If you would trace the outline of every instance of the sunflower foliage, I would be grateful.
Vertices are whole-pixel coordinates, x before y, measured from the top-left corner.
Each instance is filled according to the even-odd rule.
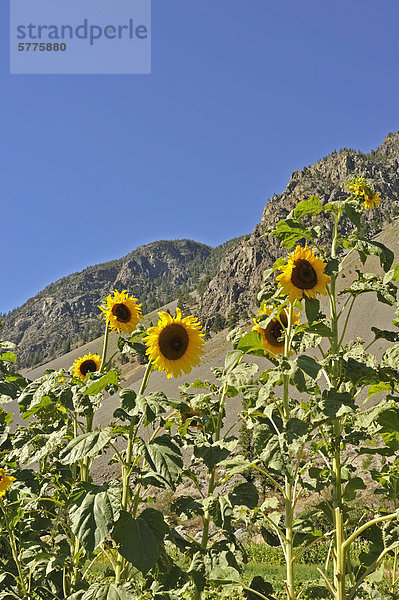
[[[184,432],[180,421],[180,402],[168,398],[162,391],[147,392],[148,382],[155,369],[170,377],[189,372],[197,364],[204,343],[200,325],[193,316],[183,317],[178,308],[175,317],[161,312],[158,327],[144,328],[139,322],[141,311],[136,299],[123,292],[113,291],[101,306],[105,321],[103,356],[91,353],[76,359],[70,370],[49,371],[34,381],[25,380],[6,366],[17,359],[10,345],[4,342],[0,359],[2,403],[14,402],[14,415],[18,415],[18,426],[11,431],[12,413],[1,412],[1,450],[4,469],[0,469],[1,547],[1,598],[89,600],[93,598],[131,600],[144,597],[162,599],[180,598],[182,587],[189,594],[197,594],[204,586],[196,577],[196,565],[203,557],[197,545],[191,552],[193,567],[187,573],[172,560],[166,550],[167,543],[181,547],[182,542],[156,505],[157,494],[164,490],[174,491],[184,477],[195,479],[195,473],[183,470],[182,448],[189,447],[194,438],[185,439],[190,420]],[[119,372],[111,368],[107,353],[110,331],[121,333],[118,346],[122,352],[133,352],[148,356],[140,390],[121,389]],[[211,419],[217,419],[213,433],[209,430],[203,441],[201,459],[208,465],[214,480],[218,463],[227,457],[234,444],[219,437],[224,415],[223,404],[227,395],[238,394],[233,385],[224,386],[221,398],[212,400]],[[115,467],[115,477],[103,482],[96,477],[96,462],[99,457]],[[248,376],[235,358],[225,364],[230,378],[236,373],[236,385]],[[98,425],[105,400],[114,404],[113,420],[105,426]],[[97,578],[93,575],[96,564],[108,564],[104,577]],[[199,568],[197,573],[207,581],[208,573]],[[216,545],[207,560],[215,561]],[[231,497],[234,505],[239,503],[237,492]],[[211,393],[217,398],[218,387],[213,385]],[[224,551],[230,557],[232,551],[226,547]]]
[[[0,359],[0,384],[2,406],[14,402],[13,412],[0,412],[0,449],[3,467],[0,471],[0,598],[89,600],[95,598],[132,600],[140,596],[148,574],[165,555],[164,540],[169,530],[163,514],[151,506],[156,490],[173,489],[181,478],[183,464],[179,445],[165,431],[166,415],[174,410],[164,393],[144,393],[153,365],[148,365],[140,392],[120,388],[118,371],[105,367],[106,346],[112,322],[106,318],[104,359],[90,354],[76,360],[69,371],[49,371],[32,382],[13,372],[8,366],[17,360],[12,345],[2,341]],[[107,457],[110,463],[119,463],[115,478],[103,483],[95,479],[93,467],[100,456]],[[119,390],[119,407],[115,409],[113,421],[106,426],[96,425],[96,415],[101,409],[105,397],[108,403]],[[116,298],[121,331],[128,320],[127,310],[137,305],[120,293]],[[93,580],[92,567],[105,561],[110,565],[105,581]],[[14,427],[13,418],[19,423]],[[120,304],[126,302],[126,310]]]
[[[13,400],[17,403],[18,425],[15,430],[2,437],[2,461],[16,479],[3,501],[2,541],[6,548],[7,574],[3,582],[4,597],[33,598],[65,598],[79,578],[78,573],[84,554],[75,531],[72,515],[75,488],[80,480],[90,481],[90,462],[104,446],[104,432],[90,431],[94,413],[101,403],[101,377],[86,382],[86,386],[71,374],[60,371],[49,371],[37,380],[26,383]],[[93,396],[84,393],[95,383],[98,388]],[[113,385],[118,378],[113,377]]]
[[[184,472],[184,476],[195,490],[177,495],[172,505],[173,512],[178,516],[183,527],[173,530],[170,539],[175,546],[189,558],[188,567],[184,574],[185,585],[181,591],[185,598],[206,598],[210,587],[221,586],[228,597],[234,587],[244,590],[241,576],[247,557],[243,546],[235,534],[235,529],[247,519],[247,514],[258,505],[258,491],[254,484],[249,482],[243,477],[241,459],[236,460],[239,439],[231,432],[236,429],[237,423],[226,424],[226,406],[231,398],[238,396],[239,389],[251,382],[257,371],[257,365],[243,362],[244,352],[233,348],[226,356],[224,367],[214,368],[215,383],[198,379],[192,383],[181,386],[181,399],[175,406],[177,413],[170,422],[176,427],[185,447],[192,456],[190,466]],[[194,540],[185,528],[185,522],[197,522]],[[233,474],[231,466],[235,462],[235,483],[230,481]]]
[[[278,259],[272,269],[264,273],[266,282],[258,297],[262,304],[253,331],[244,335],[238,343],[238,348],[249,354],[266,356],[271,361],[249,393],[244,386],[246,428],[251,432],[255,459],[252,466],[270,482],[270,496],[252,512],[251,519],[257,523],[267,544],[283,548],[287,568],[286,583],[287,600],[295,600],[301,592],[295,581],[295,563],[305,550],[323,540],[330,544],[329,560],[320,574],[320,584],[325,590],[325,595],[336,600],[351,600],[377,590],[386,565],[394,561],[391,592],[397,583],[399,484],[399,431],[398,410],[399,352],[397,320],[393,331],[382,331],[370,323],[370,343],[360,339],[348,340],[346,333],[361,295],[373,294],[373,301],[391,306],[393,318],[398,309],[397,296],[399,265],[393,266],[394,254],[383,243],[365,236],[363,211],[372,209],[381,199],[370,183],[360,177],[348,182],[348,199],[324,204],[315,196],[299,202],[287,219],[278,223],[272,233],[288,252],[287,257]],[[322,212],[333,221],[333,235],[329,246],[320,246],[318,228],[306,225]],[[369,551],[362,553],[358,564],[351,564],[350,546],[360,538],[370,541]],[[348,284],[344,272],[347,259],[356,254],[363,268],[357,269],[355,280]],[[384,340],[386,349],[382,356],[373,356],[372,347],[377,340]],[[370,272],[370,255],[378,258],[380,269]],[[341,238],[340,231],[344,220],[351,228],[349,235]],[[374,502],[367,490],[371,487],[379,503]],[[296,310],[302,312],[300,321],[293,318]],[[271,277],[274,271],[282,272],[272,282]],[[364,502],[360,520],[358,504]]]

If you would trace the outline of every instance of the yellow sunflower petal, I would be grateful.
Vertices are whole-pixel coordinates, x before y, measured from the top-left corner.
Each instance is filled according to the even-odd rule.
[[[95,372],[99,370],[101,363],[101,359],[99,355],[90,353],[75,360],[73,366],[73,374],[77,377],[84,381],[86,377],[89,372]]]
[[[363,205],[366,210],[370,210],[377,206],[381,203],[381,199],[378,193],[376,193],[372,196],[369,196],[365,195],[364,198],[364,203]]]
[[[290,302],[297,300],[301,300],[304,296],[310,298],[315,298],[317,294],[327,294],[326,285],[331,282],[330,277],[323,272],[327,264],[315,255],[312,248],[307,246],[304,248],[298,245],[293,254],[289,255],[287,263],[279,269],[283,272],[275,278],[281,288],[281,295],[288,294]]]
[[[124,333],[130,333],[135,330],[142,315],[141,312],[141,305],[136,298],[129,296],[127,291],[119,292],[115,289],[110,295],[105,298],[104,305],[99,307],[108,323],[109,327],[112,331],[118,331],[119,334]]]
[[[347,187],[353,192],[353,194],[359,198],[364,200],[363,205],[365,210],[369,210],[380,204],[381,199],[378,193],[374,191],[366,178],[359,176],[347,183]]]
[[[174,318],[168,313],[163,312],[159,313],[159,319],[157,327],[150,327],[147,331],[147,335],[143,340],[147,346],[147,354],[157,370],[166,372],[168,378],[180,376],[182,371],[187,374],[190,372],[193,367],[199,364],[200,356],[203,352],[204,341],[200,323],[195,317],[191,316],[182,319],[181,310],[176,308],[176,315]]]
[[[262,317],[271,315],[275,307],[265,307],[260,309],[257,315],[253,320],[255,325],[252,329],[260,335],[265,354],[272,357],[278,354],[283,354],[285,345],[284,338],[284,330],[288,324],[288,312],[286,309],[282,310],[278,318],[277,317],[270,320],[264,328],[259,325],[258,322]],[[298,324],[300,313],[294,310],[292,316],[292,324]]]
[[[11,476],[7,476],[1,468],[0,471],[0,498],[4,496],[14,481],[16,481],[16,478]]]

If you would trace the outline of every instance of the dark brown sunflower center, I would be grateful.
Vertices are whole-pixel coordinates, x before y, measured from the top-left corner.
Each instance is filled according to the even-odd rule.
[[[174,323],[165,327],[161,332],[159,336],[159,347],[162,354],[169,360],[178,360],[184,355],[188,347],[189,341],[188,335],[184,327],[178,323]]]
[[[95,361],[90,359],[85,361],[80,365],[80,371],[83,376],[84,376],[89,372],[96,372],[97,370],[97,366]]]
[[[277,319],[273,319],[267,326],[265,330],[265,338],[271,345],[276,346],[283,346],[285,341],[280,339],[284,333],[283,324],[285,328],[288,323],[287,315],[281,312],[280,317],[281,324]]]
[[[129,307],[122,303],[117,303],[119,304],[115,304],[112,308],[112,313],[116,318],[119,322],[126,323],[130,321],[131,317],[131,312],[129,308]]]
[[[295,260],[295,266],[292,271],[291,280],[292,284],[296,287],[304,290],[311,289],[316,286],[318,281],[316,272],[312,265],[306,260],[302,259]]]

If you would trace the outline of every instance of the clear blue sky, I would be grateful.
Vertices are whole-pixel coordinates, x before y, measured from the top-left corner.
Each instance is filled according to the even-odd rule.
[[[32,76],[9,75],[9,14],[6,0],[0,4],[0,161],[1,225],[0,310],[5,312],[22,303],[52,281],[90,265],[121,257],[138,246],[159,239],[190,238],[212,245],[254,230],[268,197],[284,189],[292,172],[335,150],[346,146],[367,151],[378,146],[388,132],[399,130],[399,4],[397,0],[336,0],[330,3],[313,0],[152,0],[152,75],[111,76]]]

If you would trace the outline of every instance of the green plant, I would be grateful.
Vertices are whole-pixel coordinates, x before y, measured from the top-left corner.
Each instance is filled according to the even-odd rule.
[[[287,565],[286,588],[288,600],[296,598],[294,564],[320,540],[328,540],[330,545],[327,563],[333,561],[333,578],[327,570],[319,572],[329,592],[336,600],[353,600],[364,586],[377,566],[388,556],[397,556],[398,541],[381,533],[396,522],[397,512],[383,505],[377,515],[363,510],[358,524],[349,529],[353,503],[365,485],[350,454],[395,455],[397,442],[389,444],[389,431],[396,441],[399,430],[393,417],[399,399],[395,393],[398,379],[397,343],[399,336],[394,332],[383,332],[373,328],[375,340],[382,338],[394,343],[379,363],[368,351],[373,342],[366,347],[360,339],[346,343],[345,335],[350,317],[357,298],[364,293],[376,293],[378,301],[396,307],[396,287],[392,282],[399,279],[399,268],[391,269],[394,254],[382,244],[365,237],[361,204],[369,209],[378,196],[363,178],[348,182],[353,192],[346,201],[335,201],[323,206],[317,196],[301,201],[286,219],[278,224],[273,233],[288,251],[304,238],[318,248],[322,262],[311,252],[298,246],[294,254],[278,260],[274,266],[283,272],[278,278],[279,287],[268,283],[259,296],[265,304],[275,309],[258,323],[264,332],[277,327],[285,344],[283,353],[272,356],[274,367],[261,373],[259,390],[254,390],[246,412],[246,428],[253,428],[256,459],[251,466],[267,476],[277,493],[285,501],[285,511],[280,515],[277,500],[268,499],[253,517],[261,524],[265,539],[270,545],[281,544]],[[346,260],[356,251],[363,264],[369,255],[378,255],[385,276],[357,271],[358,279],[338,294],[336,284]],[[295,516],[295,507],[306,490],[324,494],[317,508],[330,521],[328,530],[314,528],[315,511],[299,518]],[[319,231],[303,224],[303,216],[318,214],[323,211],[332,219],[333,231],[330,248],[318,246]],[[262,339],[251,332],[243,337],[237,348],[252,354],[263,355]],[[360,565],[355,567],[351,558],[350,548],[361,535],[367,535],[372,543],[360,556]],[[386,392],[385,400],[368,410],[355,402],[365,388],[369,397],[378,392]],[[281,317],[283,311],[301,307],[298,301],[304,302],[306,323],[292,324],[291,316],[284,322]],[[328,317],[321,312],[317,292],[328,293],[330,311]],[[353,227],[352,232],[344,238],[339,235],[340,223],[344,216]],[[317,360],[303,352],[310,347],[317,347],[321,358]],[[382,444],[371,449],[365,443],[379,436]],[[296,388],[301,400],[291,399],[289,388]],[[383,490],[386,485],[384,478],[379,478]]]

